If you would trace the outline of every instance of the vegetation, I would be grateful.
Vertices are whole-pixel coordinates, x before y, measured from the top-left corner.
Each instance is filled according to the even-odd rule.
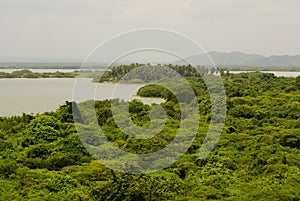
[[[199,76],[198,69],[203,77],[203,75],[213,74],[217,72],[224,72],[223,70],[219,69],[206,67],[202,66],[198,66],[195,68],[190,65],[186,65],[180,66],[176,65],[174,66],[170,64],[168,65],[161,65],[159,64],[154,66],[149,64],[144,65],[144,64],[133,63],[129,65],[121,65],[116,67],[112,67],[109,71],[107,71],[102,75],[100,79],[96,79],[93,81],[102,82],[108,82],[106,81],[112,82],[125,81],[129,82],[133,80],[143,82],[157,81],[163,79],[168,78],[172,78],[180,76],[189,77]]]
[[[184,74],[195,92],[200,109],[200,127],[196,138],[184,156],[167,168],[150,174],[132,175],[111,170],[92,158],[83,146],[79,138],[74,125],[85,127],[85,123],[82,115],[77,111],[72,114],[72,104],[75,109],[77,104],[68,102],[55,111],[36,115],[27,115],[0,118],[0,200],[289,200],[294,201],[300,199],[300,78],[292,78],[276,77],[272,74],[255,73],[231,74],[223,74],[223,79],[226,90],[228,110],[225,127],[216,147],[205,159],[198,159],[199,151],[209,126],[210,120],[210,98],[204,83],[200,77],[188,72]],[[130,137],[124,133],[116,126],[112,113],[110,100],[98,101],[88,101],[77,105],[78,108],[89,108],[90,103],[95,105],[98,124],[112,143],[119,148],[132,153],[149,153],[159,150],[164,147],[173,139],[177,132],[180,124],[180,108],[178,102],[168,91],[153,84],[141,88],[138,93],[145,96],[154,96],[167,98],[166,102],[161,104],[167,113],[166,123],[162,131],[153,138],[143,140]],[[130,116],[137,125],[142,127],[148,125],[150,120],[149,115],[150,106],[135,100],[129,103]],[[101,143],[93,134],[82,136],[84,141],[96,147]],[[113,79],[120,78],[115,74]],[[79,110],[87,113],[89,110]],[[136,164],[136,169],[142,164]]]
[[[300,67],[298,66],[220,66],[220,68],[224,69],[226,72],[226,70],[235,71],[278,71],[291,72],[295,72],[300,71]]]
[[[102,74],[102,72],[96,72],[88,70],[84,71],[64,72],[60,72],[58,71],[53,73],[47,72],[43,73],[33,72],[29,70],[24,69],[22,70],[18,70],[11,72],[13,73],[0,72],[0,78],[71,78],[80,77],[93,78]]]

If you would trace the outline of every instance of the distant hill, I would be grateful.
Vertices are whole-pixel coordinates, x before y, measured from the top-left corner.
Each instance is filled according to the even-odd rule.
[[[295,68],[300,68],[300,55],[278,55],[266,56],[258,54],[249,54],[241,52],[218,52],[214,51],[208,53],[212,59],[214,63],[218,66],[231,67],[243,67],[247,66],[252,67],[269,67],[284,67],[285,70],[287,66],[288,67]],[[80,67],[83,61],[74,59],[42,59],[22,58],[4,57],[0,57],[0,68],[8,68],[12,67],[23,68],[78,68]],[[187,58],[192,64],[199,65],[205,65],[207,66],[212,65],[212,62],[205,53],[201,55],[197,55],[191,56]],[[89,61],[91,62],[84,65],[87,67],[105,67],[111,63],[107,61],[97,62],[93,62]],[[123,64],[140,63],[147,63],[149,62],[137,61],[126,60],[122,60],[113,64],[114,66]],[[154,61],[151,63],[156,64],[160,63],[165,64],[173,64],[182,65],[187,63],[183,60],[176,60],[178,61],[166,62],[158,62]]]
[[[226,53],[218,52],[211,52],[209,53],[208,53],[216,65],[223,66],[281,66],[300,67],[300,55],[291,56],[289,55],[285,55],[277,56],[279,55],[274,55],[267,57],[262,55],[256,54],[248,54],[241,52],[230,52]],[[204,55],[196,55],[186,58],[191,62],[196,65],[211,65],[212,63],[207,56],[208,55],[202,54]],[[182,59],[178,61],[174,62],[174,64],[184,64],[186,63]]]

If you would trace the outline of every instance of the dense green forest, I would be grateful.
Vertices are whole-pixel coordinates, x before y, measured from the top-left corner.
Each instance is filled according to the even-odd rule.
[[[156,65],[146,64],[133,63],[129,65],[112,66],[114,67],[109,68],[110,70],[104,73],[98,81],[97,76],[94,81],[101,82],[107,82],[105,81],[114,82],[120,81],[131,82],[146,82],[155,80],[159,80],[165,78],[171,78],[177,75],[176,73],[165,69],[170,69],[176,71],[180,75],[185,77],[204,76],[211,74],[218,74],[222,76],[228,76],[231,71],[286,71],[284,72],[293,71],[299,71],[299,67],[259,67],[253,66],[249,67],[241,66],[203,66],[197,65],[199,66],[194,67],[190,65],[176,65],[168,64],[164,65],[158,64]],[[148,67],[161,69],[158,71],[154,71]]]
[[[179,67],[175,67],[178,73],[185,76],[196,94],[201,116],[199,120],[200,127],[197,136],[188,150],[180,159],[169,167],[153,173],[135,175],[122,173],[109,169],[91,157],[79,139],[75,126],[84,127],[86,123],[79,111],[72,113],[72,108],[88,108],[91,104],[95,106],[97,122],[111,142],[119,148],[132,153],[150,153],[165,147],[175,136],[180,124],[181,116],[179,103],[169,91],[160,87],[154,83],[141,88],[137,94],[144,96],[164,97],[167,101],[161,104],[167,113],[166,123],[162,131],[155,137],[145,140],[133,138],[125,134],[116,126],[111,109],[111,100],[95,101],[89,101],[78,104],[69,102],[59,107],[57,111],[34,115],[26,114],[19,116],[0,118],[0,200],[187,200],[289,200],[293,201],[300,200],[300,77],[294,78],[276,77],[272,74],[256,73],[231,74],[220,71],[226,91],[227,99],[227,113],[225,126],[222,134],[216,146],[210,154],[204,159],[198,159],[199,151],[211,121],[211,104],[210,97],[203,80],[195,71]],[[139,101],[135,100],[129,103],[129,110],[131,118],[138,126],[143,127],[149,124],[149,111],[152,106],[146,105]],[[103,81],[119,79],[127,71],[123,66],[114,69],[104,76]],[[81,137],[82,141],[96,147],[101,143],[94,134],[91,133]],[[204,76],[215,76],[205,70]],[[149,79],[160,79],[160,77],[149,77]],[[134,168],[139,168],[139,164]]]
[[[144,64],[133,63],[129,65],[122,65],[110,68],[110,70],[104,72],[100,79],[94,79],[94,81],[101,82],[116,82],[120,81],[131,82],[142,82],[157,81],[166,78],[172,78],[180,76],[188,77],[203,76],[210,74],[220,73],[220,74],[224,75],[225,71],[222,69],[214,67],[200,66],[194,67],[190,65],[171,65],[173,64],[166,65],[156,64],[158,65]],[[226,71],[227,75],[230,71]],[[200,76],[199,74],[200,71]]]

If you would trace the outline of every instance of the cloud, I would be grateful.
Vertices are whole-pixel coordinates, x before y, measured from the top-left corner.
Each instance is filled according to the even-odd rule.
[[[300,14],[298,10],[300,6],[300,0],[278,0],[274,1],[268,0],[254,0],[250,1],[230,0],[129,0],[126,1],[116,0],[54,0],[50,1],[32,0],[0,0],[0,19],[1,33],[0,42],[1,46],[0,56],[8,56],[54,58],[83,58],[100,42],[120,32],[127,31],[134,28],[155,27],[170,29],[186,34],[203,45],[205,49],[224,51],[238,50],[252,53],[273,54],[295,54],[300,53],[299,40],[300,31],[299,27],[300,21]]]

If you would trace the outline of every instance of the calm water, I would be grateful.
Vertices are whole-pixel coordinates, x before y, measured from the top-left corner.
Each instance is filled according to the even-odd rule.
[[[50,78],[48,79],[0,79],[0,92],[1,96],[0,107],[0,116],[4,116],[19,115],[23,113],[39,113],[47,111],[52,111],[58,108],[59,105],[64,104],[64,102],[74,100],[78,102],[96,98],[100,100],[114,98],[118,98],[126,100],[132,100],[138,89],[144,85],[140,84],[100,84],[92,83],[90,79],[81,78],[76,81],[76,86],[74,96],[73,93],[74,84],[76,79],[69,78]],[[154,103],[159,103],[164,100],[152,98],[140,98],[145,104]]]

